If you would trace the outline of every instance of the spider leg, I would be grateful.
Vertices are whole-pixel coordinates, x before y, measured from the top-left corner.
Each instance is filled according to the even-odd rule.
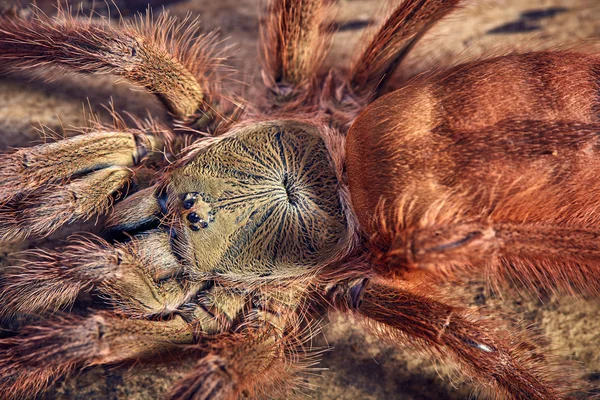
[[[36,314],[63,309],[72,305],[80,292],[95,288],[118,312],[138,318],[169,314],[188,301],[197,290],[192,282],[177,279],[182,269],[170,250],[168,233],[154,232],[140,239],[135,239],[125,244],[112,245],[99,238],[77,237],[69,246],[56,250],[32,250],[24,253],[24,260],[19,264],[8,268],[3,274],[4,283],[0,293],[1,314],[8,316],[19,313]]]
[[[0,390],[4,398],[15,399],[30,398],[52,384],[59,378],[77,369],[96,365],[126,362],[133,362],[173,350],[182,344],[193,344],[194,337],[187,323],[178,317],[167,321],[136,320],[119,318],[106,313],[98,313],[87,317],[69,315],[58,317],[23,328],[17,336],[0,339]]]
[[[600,281],[597,276],[600,269],[600,246],[598,242],[600,232],[587,227],[565,226],[556,224],[524,223],[460,223],[411,229],[400,233],[390,249],[383,257],[384,262],[382,268],[388,272],[415,269],[426,270],[441,276],[451,276],[457,273],[486,274],[497,286],[501,281],[512,280],[534,290],[549,289],[562,291],[573,295],[582,294],[598,294],[600,290]]]
[[[403,343],[436,359],[452,360],[466,376],[471,378],[480,388],[489,391],[496,398],[507,398],[536,400],[564,398],[570,391],[580,389],[585,384],[579,381],[575,371],[558,362],[538,344],[542,340],[527,332],[522,332],[506,327],[496,319],[486,318],[465,308],[455,306],[440,300],[449,297],[436,294],[436,289],[425,280],[414,277],[407,281],[398,280],[388,281],[376,277],[362,284],[360,296],[356,297],[356,290],[350,290],[355,295],[347,297],[346,307],[354,309],[357,314],[366,318],[366,324],[376,335],[393,344]]]
[[[160,218],[164,213],[163,204],[162,208],[159,198],[160,196],[155,185],[133,193],[117,203],[113,208],[105,221],[104,228],[109,232],[135,231],[135,230],[148,225],[154,225],[160,222]]]
[[[4,156],[4,161],[0,167],[0,240],[5,241],[21,240],[29,236],[46,236],[59,229],[62,225],[72,223],[77,220],[86,220],[99,213],[105,213],[135,176],[132,167],[138,166],[156,152],[161,150],[167,145],[160,135],[145,135],[136,130],[124,131],[115,132],[93,132],[54,142],[17,150]]]
[[[174,400],[212,400],[216,399],[229,400],[234,400],[238,398],[239,391],[232,375],[231,368],[228,368],[227,363],[223,358],[217,355],[211,354],[199,360],[194,368],[194,372],[176,383],[174,388],[171,389],[167,397]]]
[[[252,398],[272,397],[279,393],[285,398],[302,384],[299,373],[313,362],[301,345],[308,339],[305,332],[300,332],[297,321],[293,321],[290,329],[286,332],[281,328],[263,320],[259,325],[246,328],[237,332],[222,334],[203,340],[202,344],[208,354],[198,362],[192,373],[177,383],[167,397],[178,400],[191,399],[237,399],[241,396]],[[276,325],[283,323],[284,318],[277,318]]]
[[[274,353],[278,350],[275,342],[266,340],[255,332],[235,335],[227,334],[218,336],[221,343],[215,345],[210,354],[198,361],[192,373],[178,382],[167,397],[174,399],[237,399],[242,392],[255,380],[266,373],[269,365],[273,360]]]
[[[3,156],[6,161],[2,164],[0,172],[2,187],[2,201],[7,201],[26,191],[34,189],[46,183],[53,183],[65,181],[75,175],[98,170],[110,166],[133,167],[136,163],[136,159],[140,159],[147,150],[145,145],[138,146],[135,135],[127,132],[99,132],[81,135],[51,143],[43,144],[28,148],[23,148]]]
[[[70,16],[66,10],[59,10],[58,15],[52,18],[34,10],[32,19],[0,17],[0,59],[5,67],[19,70],[44,66],[55,66],[70,72],[113,74],[124,78],[137,85],[145,88],[159,98],[176,119],[190,124],[195,123],[206,125],[212,118],[211,98],[214,94],[211,88],[215,83],[214,71],[221,60],[213,53],[214,35],[197,36],[197,21],[193,21],[187,28],[162,13],[156,22],[151,22],[151,13],[133,23],[122,22],[119,28],[112,28],[108,23],[99,24],[89,19],[81,19]]]
[[[47,236],[55,231],[65,224],[69,224],[79,220],[87,220],[95,214],[107,212],[113,201],[113,196],[117,195],[123,187],[128,185],[132,176],[131,170],[124,167],[110,167],[88,174],[85,178],[76,180],[65,185],[49,185],[16,201],[11,201],[0,206],[0,240],[5,241],[19,241],[31,236]]]
[[[331,36],[329,32],[323,31],[323,25],[330,20],[331,13],[325,0],[272,0],[269,4],[265,23],[261,25],[261,33],[263,52],[264,76],[265,83],[277,105],[291,102],[297,104],[306,100],[307,91],[316,77],[317,70],[325,55]]]
[[[405,0],[400,3],[380,28],[353,64],[348,78],[349,86],[361,94],[370,94],[375,92],[377,97],[378,91],[386,82],[404,58],[427,31],[437,22],[458,8],[464,2],[460,0]]]

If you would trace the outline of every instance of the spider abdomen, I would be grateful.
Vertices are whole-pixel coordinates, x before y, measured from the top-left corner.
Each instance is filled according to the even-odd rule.
[[[379,201],[391,207],[410,192],[415,203],[413,210],[419,216],[430,208],[432,203],[450,193],[461,193],[453,198],[455,209],[473,216],[484,215],[483,209],[509,195],[535,189],[544,202],[539,209],[527,207],[527,217],[513,212],[512,219],[542,222],[557,219],[572,220],[596,203],[588,194],[596,188],[589,180],[600,167],[597,159],[600,100],[598,96],[600,77],[600,60],[597,56],[564,52],[547,53],[543,52],[503,57],[461,65],[443,73],[424,75],[400,89],[377,100],[359,116],[349,133],[347,143],[347,163],[353,205],[361,223],[368,229],[372,229],[373,216]],[[573,203],[575,197],[580,208],[559,211],[565,201]],[[590,182],[584,194],[581,189],[581,182]],[[474,197],[478,198],[479,204],[474,207]]]

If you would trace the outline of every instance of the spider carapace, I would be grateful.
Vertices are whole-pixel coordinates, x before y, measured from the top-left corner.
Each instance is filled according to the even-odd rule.
[[[7,242],[46,237],[65,225],[106,213],[102,232],[74,235],[63,248],[29,250],[3,272],[0,313],[4,319],[26,315],[25,325],[0,340],[0,393],[9,398],[31,398],[67,374],[95,365],[171,362],[184,357],[197,357],[195,368],[166,395],[172,398],[199,399],[288,396],[303,392],[303,377],[320,353],[309,346],[323,312],[337,311],[356,319],[383,341],[405,345],[453,365],[478,388],[493,397],[528,399],[559,399],[587,386],[569,364],[562,363],[543,347],[544,340],[498,315],[460,305],[460,296],[449,292],[443,282],[462,283],[474,276],[486,276],[496,291],[510,280],[529,290],[596,296],[600,289],[596,168],[600,57],[592,52],[557,51],[517,54],[428,71],[396,87],[390,78],[427,29],[462,5],[460,0],[405,0],[399,3],[346,69],[327,68],[323,61],[332,35],[332,2],[324,0],[271,0],[261,25],[264,89],[243,100],[227,94],[219,84],[223,61],[211,35],[197,35],[196,21],[177,22],[165,15],[116,24],[73,16],[62,8],[53,18],[35,11],[28,16],[5,15],[0,21],[0,62],[11,71],[43,67],[65,72],[114,74],[154,93],[170,113],[173,121],[131,119],[130,127],[116,113],[114,126],[92,123],[81,135],[6,153],[0,164],[0,239]],[[85,309],[70,309],[85,291],[92,299]]]

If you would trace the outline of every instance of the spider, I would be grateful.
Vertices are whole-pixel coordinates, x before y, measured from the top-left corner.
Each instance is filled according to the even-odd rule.
[[[213,50],[214,37],[197,35],[194,21],[179,25],[164,15],[115,26],[70,17],[67,11],[51,18],[38,13],[26,18],[11,16],[0,19],[0,58],[4,66],[20,70],[48,66],[72,72],[115,74],[154,93],[173,117],[171,125],[133,117],[134,127],[116,116],[114,126],[92,125],[82,135],[9,152],[0,165],[0,238],[6,242],[46,237],[65,225],[107,214],[102,236],[89,233],[75,236],[60,250],[30,250],[3,274],[1,316],[30,315],[32,320],[15,335],[0,339],[0,391],[9,398],[32,397],[67,374],[95,365],[167,362],[191,354],[199,359],[192,372],[174,385],[168,397],[197,399],[288,396],[302,389],[302,375],[319,355],[309,346],[321,315],[331,309],[358,320],[385,342],[410,344],[414,349],[455,365],[478,388],[493,396],[535,399],[562,398],[584,384],[540,345],[540,338],[497,317],[462,307],[440,282],[484,275],[495,288],[512,279],[528,290],[597,295],[594,167],[598,80],[598,55],[571,51],[539,52],[498,57],[425,73],[384,96],[387,79],[428,29],[461,5],[461,0],[405,0],[398,5],[346,70],[328,69],[322,65],[331,35],[331,3],[323,0],[272,0],[262,23],[263,92],[250,103],[226,94],[219,84],[221,55]],[[86,313],[67,312],[82,294],[90,292],[93,301]]]

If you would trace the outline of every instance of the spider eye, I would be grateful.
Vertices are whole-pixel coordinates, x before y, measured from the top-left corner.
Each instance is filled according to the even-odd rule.
[[[187,193],[184,197],[183,204],[183,208],[187,210],[191,209],[194,205],[196,203],[196,199],[198,195],[198,193],[194,192],[190,193]]]
[[[200,270],[240,274],[248,273],[263,276],[293,274],[325,263],[337,255],[347,236],[345,217],[338,193],[339,185],[328,151],[317,129],[312,126],[295,122],[273,122],[253,125],[239,130],[236,134],[212,145],[199,155],[189,164],[173,175],[170,190],[183,193],[181,207],[183,219],[190,227],[188,241],[193,248],[193,262]]]

